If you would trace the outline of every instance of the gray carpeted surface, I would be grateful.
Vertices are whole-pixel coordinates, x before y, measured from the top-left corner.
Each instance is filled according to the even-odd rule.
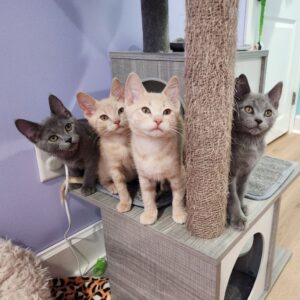
[[[297,163],[272,157],[268,156],[263,156],[260,160],[250,176],[248,184],[247,191],[245,197],[253,200],[265,200],[271,197],[280,187],[287,179],[296,167]],[[137,206],[143,207],[143,204],[138,182],[139,181],[134,181],[130,183],[129,182],[128,187],[129,191],[133,199],[133,204]],[[158,186],[157,191],[157,208],[164,207],[171,204],[172,200],[172,194],[170,190],[166,191],[161,191]],[[119,195],[113,195],[107,191],[100,185],[96,188],[100,191],[119,199]]]
[[[268,156],[263,156],[258,163],[254,170],[252,172],[248,184],[247,192],[245,196],[246,197],[253,200],[265,200],[271,197],[280,187],[287,179],[296,167],[297,163]]]

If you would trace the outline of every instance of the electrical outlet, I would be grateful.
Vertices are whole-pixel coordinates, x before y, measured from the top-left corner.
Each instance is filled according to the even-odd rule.
[[[63,162],[59,159],[53,156],[46,152],[39,149],[39,148],[35,147],[35,149],[37,160],[38,167],[39,171],[40,181],[43,182],[64,175],[64,171]]]

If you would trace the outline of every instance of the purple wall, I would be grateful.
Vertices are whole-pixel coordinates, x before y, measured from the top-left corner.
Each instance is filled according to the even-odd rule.
[[[185,23],[185,0],[177,0],[175,1],[169,0],[169,22],[170,42],[179,37],[184,37]],[[247,0],[239,0],[238,24],[237,37],[237,45],[243,45],[244,41],[244,26],[245,22],[246,10]]]
[[[0,205],[0,237],[6,237],[39,251],[61,240],[67,225],[65,213],[59,202],[58,191],[62,178],[40,184],[33,145],[17,132],[13,122],[17,118],[24,118],[39,122],[49,114],[47,98],[50,93],[57,95],[76,116],[82,116],[75,102],[76,91],[83,90],[99,98],[107,95],[111,80],[111,75],[108,51],[140,50],[142,46],[140,0],[125,1],[121,0],[91,0],[87,1],[77,0],[68,1],[56,0],[29,0],[25,1],[9,0],[2,0],[0,14],[0,97],[1,101],[0,120],[0,186],[1,190]],[[98,209],[79,200],[72,198],[70,205],[73,223],[72,232],[77,231],[99,220],[100,216]],[[184,0],[179,1],[170,1],[170,40],[184,34]]]
[[[184,38],[185,34],[184,35],[185,29],[185,0],[169,0],[169,37],[170,41],[172,41],[177,38]]]
[[[39,251],[61,240],[67,225],[65,213],[59,202],[58,189],[62,178],[42,184],[39,180],[33,145],[17,132],[13,122],[17,118],[26,118],[39,122],[49,114],[48,95],[53,93],[62,99],[68,108],[77,116],[81,114],[75,103],[75,94],[77,90],[84,90],[99,98],[107,95],[111,79],[111,74],[108,56],[108,50],[119,50],[140,49],[142,43],[141,22],[139,0],[133,1],[112,0],[106,1],[93,0],[53,1],[29,0],[25,1],[3,0],[1,4],[0,17],[0,96],[1,101],[0,120],[1,125],[0,136],[0,186],[1,190],[0,203],[0,236],[9,238]],[[99,220],[99,210],[77,199],[71,199],[70,205],[73,223],[72,232],[77,231]]]

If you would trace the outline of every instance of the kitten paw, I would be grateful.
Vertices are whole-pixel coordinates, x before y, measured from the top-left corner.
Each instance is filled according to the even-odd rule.
[[[117,188],[116,187],[114,183],[109,183],[111,184],[104,185],[104,188],[109,192],[112,194],[118,194]]]
[[[143,212],[140,216],[140,223],[144,225],[149,225],[154,224],[157,219],[157,211],[155,212],[150,213],[148,212]]]
[[[132,203],[131,202],[127,202],[123,201],[124,202],[119,202],[116,208],[118,212],[122,213],[127,212],[131,210]]]
[[[239,231],[244,231],[246,226],[247,219],[245,217],[241,217],[238,219],[232,220],[230,221],[230,225],[235,229]]]
[[[93,187],[89,186],[82,186],[81,191],[81,192],[84,196],[88,196],[96,192],[96,187],[92,186]]]
[[[248,217],[249,212],[248,207],[247,205],[242,205],[242,210],[246,217],[247,215]]]
[[[183,211],[180,211],[172,214],[172,217],[175,223],[179,224],[183,224],[186,223],[187,217],[187,213],[184,209]]]

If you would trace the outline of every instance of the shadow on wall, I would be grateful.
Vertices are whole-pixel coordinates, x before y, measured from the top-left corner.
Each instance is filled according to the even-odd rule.
[[[124,1],[114,0],[109,0],[109,5],[105,5],[104,1],[95,0],[83,1],[67,1],[55,0],[55,2],[69,19],[76,27],[89,41],[95,48],[105,56],[107,56],[107,48],[110,48],[111,41],[113,40],[120,25],[121,14]],[[83,15],[89,17],[82,18]],[[113,17],[113,23],[112,20],[112,15]],[[101,36],[101,39],[98,37]]]
[[[103,1],[93,0],[87,1],[65,1],[55,0],[56,5],[62,10],[65,15],[79,31],[82,35],[94,49],[96,55],[101,55],[101,62],[98,63],[105,67],[101,70],[104,75],[105,76],[99,77],[99,88],[101,79],[102,80],[101,84],[105,86],[111,86],[111,73],[109,61],[109,49],[114,48],[114,41],[118,39],[116,37],[119,27],[120,29],[120,21],[122,17],[122,13],[124,2],[119,0],[110,0],[108,5]],[[109,89],[97,90],[88,89],[84,91],[97,99],[103,99],[109,95]],[[79,45],[80,53],[80,59],[89,64],[91,57],[91,52]],[[74,114],[75,115],[83,115],[82,114],[76,103],[75,97],[69,107]],[[137,51],[141,49],[134,44],[129,47],[129,51]],[[82,80],[85,81],[86,75],[84,70],[82,70]],[[89,73],[93,69],[93,67],[89,67]]]
[[[15,128],[14,119],[22,118],[38,122],[49,116],[48,97],[51,92],[60,98],[76,117],[82,117],[82,113],[77,106],[75,98],[76,91],[83,90],[99,99],[108,96],[111,83],[111,72],[108,54],[109,50],[122,51],[142,44],[142,38],[139,1],[125,2],[121,0],[100,1],[96,0],[84,1],[51,1],[29,0],[25,2],[14,0],[3,0],[1,4],[0,17],[0,38],[1,42],[0,53],[0,97],[1,101],[0,120],[1,124],[0,137],[0,180],[1,198],[0,221],[0,237],[7,237],[36,251],[40,251],[61,240],[67,225],[65,213],[59,202],[58,191],[62,178],[41,184],[39,180],[34,148]],[[69,202],[72,218],[72,234],[99,220],[99,209],[78,200]],[[129,14],[131,17],[130,22],[126,19]]]

